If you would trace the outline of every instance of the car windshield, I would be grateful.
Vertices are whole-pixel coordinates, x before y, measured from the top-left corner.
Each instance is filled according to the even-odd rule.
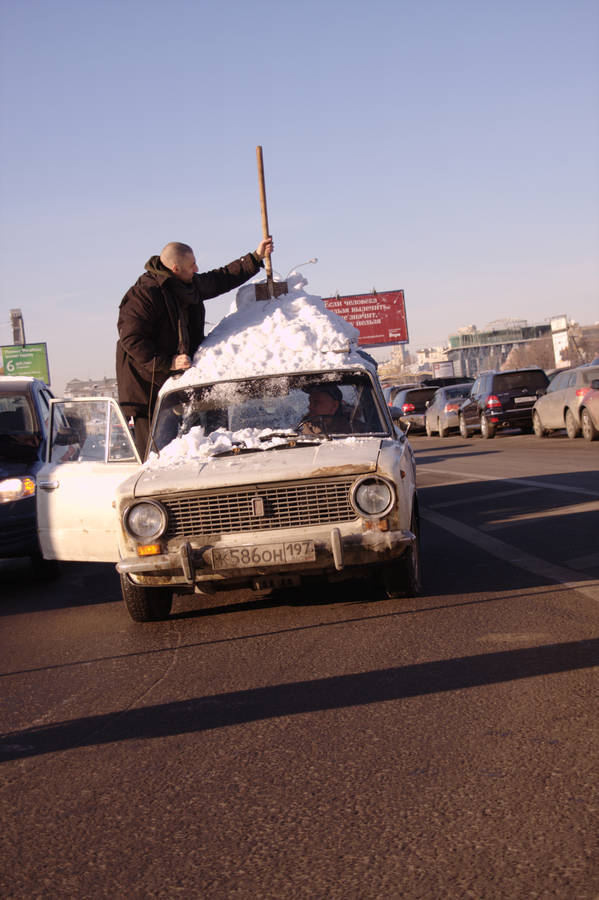
[[[17,394],[5,394],[0,397],[0,434],[5,435],[9,435],[26,432],[30,434],[34,433],[36,429],[34,419],[27,395]]]
[[[599,367],[594,367],[583,370],[583,374],[582,383],[585,385],[590,385],[592,381],[599,378]]]
[[[547,387],[548,380],[543,370],[538,370],[532,370],[501,373],[494,376],[493,383],[493,387],[496,392],[505,392],[525,388],[533,391]]]
[[[432,388],[419,389],[406,392],[405,397],[403,402],[407,404],[413,404],[417,409],[420,408],[424,409],[426,406],[426,402],[432,399],[438,389],[437,387],[430,387]]]
[[[470,394],[471,389],[471,385],[463,385],[458,387],[445,389],[445,398],[449,400],[450,399],[456,399],[468,397]]]
[[[275,445],[287,445],[290,438],[298,438],[298,443],[361,434],[388,434],[388,428],[381,416],[369,377],[361,372],[307,374],[246,379],[201,386],[187,386],[164,395],[157,413],[153,436],[155,449],[160,451],[177,438],[192,435],[196,441],[205,441],[221,452],[229,452],[233,449],[270,449]]]
[[[34,455],[41,442],[42,437],[39,431],[28,396],[24,394],[0,394],[0,458],[9,459],[29,459],[32,453]]]

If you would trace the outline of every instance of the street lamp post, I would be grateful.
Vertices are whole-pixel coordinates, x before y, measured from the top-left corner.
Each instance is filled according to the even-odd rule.
[[[309,264],[314,264],[318,262],[318,258],[312,258],[302,263],[294,266],[290,270],[285,277],[285,281],[291,273],[296,271],[300,268]]]

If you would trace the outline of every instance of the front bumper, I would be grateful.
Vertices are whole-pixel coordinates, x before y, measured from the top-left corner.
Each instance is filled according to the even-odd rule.
[[[264,566],[245,566],[232,569],[214,569],[211,563],[211,550],[249,546],[268,547],[275,539],[273,535],[244,534],[222,542],[197,546],[189,540],[162,554],[145,558],[125,557],[116,566],[118,573],[127,575],[136,583],[148,586],[169,586],[187,588],[204,583],[237,584],[262,576],[283,575],[333,575],[348,571],[353,573],[362,568],[384,564],[401,557],[417,538],[410,530],[354,532],[340,526],[331,528],[324,534],[319,528],[317,534],[302,532],[302,538],[314,541],[315,557],[314,561]],[[276,536],[276,541],[298,540],[296,535],[285,532]]]
[[[23,499],[0,505],[0,558],[7,558],[36,555],[39,551],[39,547],[37,535],[35,497],[28,497]]]

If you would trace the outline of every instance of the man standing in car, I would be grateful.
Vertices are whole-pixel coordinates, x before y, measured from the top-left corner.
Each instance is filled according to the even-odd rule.
[[[273,245],[270,237],[262,241],[255,250],[221,268],[199,274],[193,250],[188,244],[169,242],[158,256],[152,256],[145,265],[145,272],[126,293],[119,307],[116,367],[119,401],[125,415],[133,417],[135,442],[143,460],[149,437],[149,426],[159,389],[172,373],[190,368],[194,354],[204,338],[205,309],[203,300],[216,297],[240,286],[260,270],[264,258],[272,253]]]

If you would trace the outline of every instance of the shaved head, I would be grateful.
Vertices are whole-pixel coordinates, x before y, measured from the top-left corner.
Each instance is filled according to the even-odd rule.
[[[179,242],[169,242],[163,249],[160,255],[160,259],[163,264],[172,270],[174,264],[178,265],[190,254],[194,255],[192,248],[187,244]]]
[[[192,249],[189,245],[178,242],[169,242],[163,249],[160,255],[160,260],[178,279],[187,283],[191,283],[195,274],[198,270],[194,254]]]

